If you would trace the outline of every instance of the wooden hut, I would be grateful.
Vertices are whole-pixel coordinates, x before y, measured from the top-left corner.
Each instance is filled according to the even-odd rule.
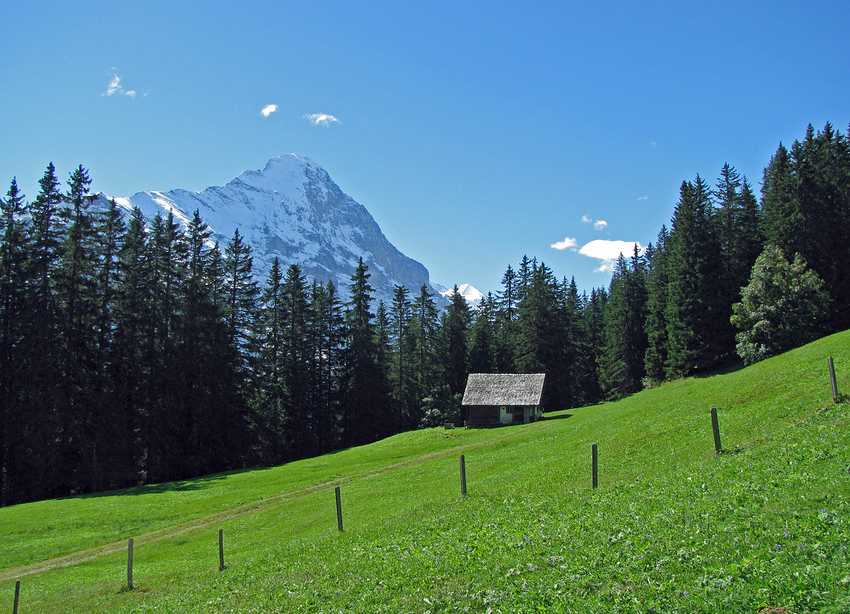
[[[522,424],[535,421],[542,415],[541,400],[545,377],[544,373],[530,374],[488,374],[477,373],[469,375],[462,403],[466,427],[494,426],[514,424]]]

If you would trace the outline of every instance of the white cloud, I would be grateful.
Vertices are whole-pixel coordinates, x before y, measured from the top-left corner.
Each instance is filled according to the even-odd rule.
[[[329,127],[332,122],[341,123],[340,120],[333,116],[323,113],[317,113],[313,114],[306,114],[304,117],[313,125],[321,125],[325,127]]]
[[[595,230],[600,231],[606,228],[608,225],[607,221],[603,220],[594,220],[586,215],[581,218],[582,223],[592,224]]]
[[[119,93],[123,90],[120,85],[120,79],[117,75],[113,75],[113,77],[108,86],[106,91],[101,96],[111,96],[117,92]]]
[[[136,90],[125,90],[121,83],[121,77],[118,76],[116,72],[112,72],[112,78],[109,83],[106,90],[100,96],[111,96],[115,94],[124,95],[132,97],[136,96]]]
[[[633,253],[635,246],[641,249],[640,243],[616,240],[594,240],[581,247],[579,253],[586,256],[600,260],[601,264],[594,272],[612,272],[617,260],[621,254],[629,258]]]
[[[567,237],[562,241],[551,244],[551,248],[559,250],[565,250],[563,249],[573,248],[577,246],[577,240],[573,238]]]
[[[278,110],[278,105],[274,104],[270,104],[266,106],[261,110],[261,114],[265,117],[267,117],[272,113]]]
[[[638,197],[637,201],[648,201],[648,196],[644,196],[639,198]]]

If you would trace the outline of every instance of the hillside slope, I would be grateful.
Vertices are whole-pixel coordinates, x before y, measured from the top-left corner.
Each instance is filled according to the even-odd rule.
[[[10,608],[15,578],[21,578],[24,611],[446,612],[633,612],[757,612],[768,606],[790,612],[850,612],[850,413],[846,399],[834,406],[829,386],[826,356],[835,356],[840,392],[850,387],[850,331],[739,371],[707,378],[679,380],[619,402],[555,414],[536,424],[490,430],[436,429],[407,433],[371,445],[275,468],[234,473],[89,497],[33,503],[0,510],[0,609]],[[126,591],[126,538],[136,538],[136,591]],[[715,456],[708,407],[718,407],[724,454]],[[600,488],[590,489],[590,443],[599,445]],[[333,487],[341,487],[345,532],[337,532]],[[458,455],[465,454],[469,496],[459,495]],[[224,529],[227,568],[218,572],[217,528]]]

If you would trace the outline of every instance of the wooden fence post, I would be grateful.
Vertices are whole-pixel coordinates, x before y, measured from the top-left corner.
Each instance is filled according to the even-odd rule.
[[[716,452],[716,454],[720,454],[722,449],[720,436],[718,416],[717,415],[717,411],[715,407],[711,407],[711,416],[713,433]]]
[[[595,442],[592,446],[592,486],[595,490],[598,486],[598,447]]]
[[[336,508],[337,512],[338,530],[343,533],[342,505],[341,507],[341,491],[339,486],[335,487]]]
[[[133,548],[134,542],[133,538],[129,538],[128,545],[128,565],[127,569],[128,589],[133,591]]]
[[[219,532],[219,570],[223,570],[225,566],[224,559],[223,532],[223,529],[220,529]]]
[[[13,609],[13,614],[17,614],[18,610],[20,591],[20,580],[17,580],[15,586],[15,591]]]
[[[465,468],[465,456],[461,454],[460,459],[460,470],[461,488],[461,492],[463,496],[467,495],[466,471]]]
[[[836,404],[839,402],[839,397],[838,393],[836,377],[835,373],[833,357],[829,356],[828,361],[829,371],[831,383],[833,399]]]

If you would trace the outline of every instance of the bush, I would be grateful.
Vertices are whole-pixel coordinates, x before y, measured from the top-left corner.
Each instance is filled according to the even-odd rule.
[[[810,342],[822,336],[825,331],[823,324],[829,316],[831,299],[822,279],[812,270],[808,269],[807,264],[800,254],[795,254],[793,262],[789,262],[779,247],[769,246],[759,257],[753,267],[749,284],[742,289],[742,301],[733,305],[732,324],[742,330],[736,336],[736,351],[746,364],[751,364]]]

